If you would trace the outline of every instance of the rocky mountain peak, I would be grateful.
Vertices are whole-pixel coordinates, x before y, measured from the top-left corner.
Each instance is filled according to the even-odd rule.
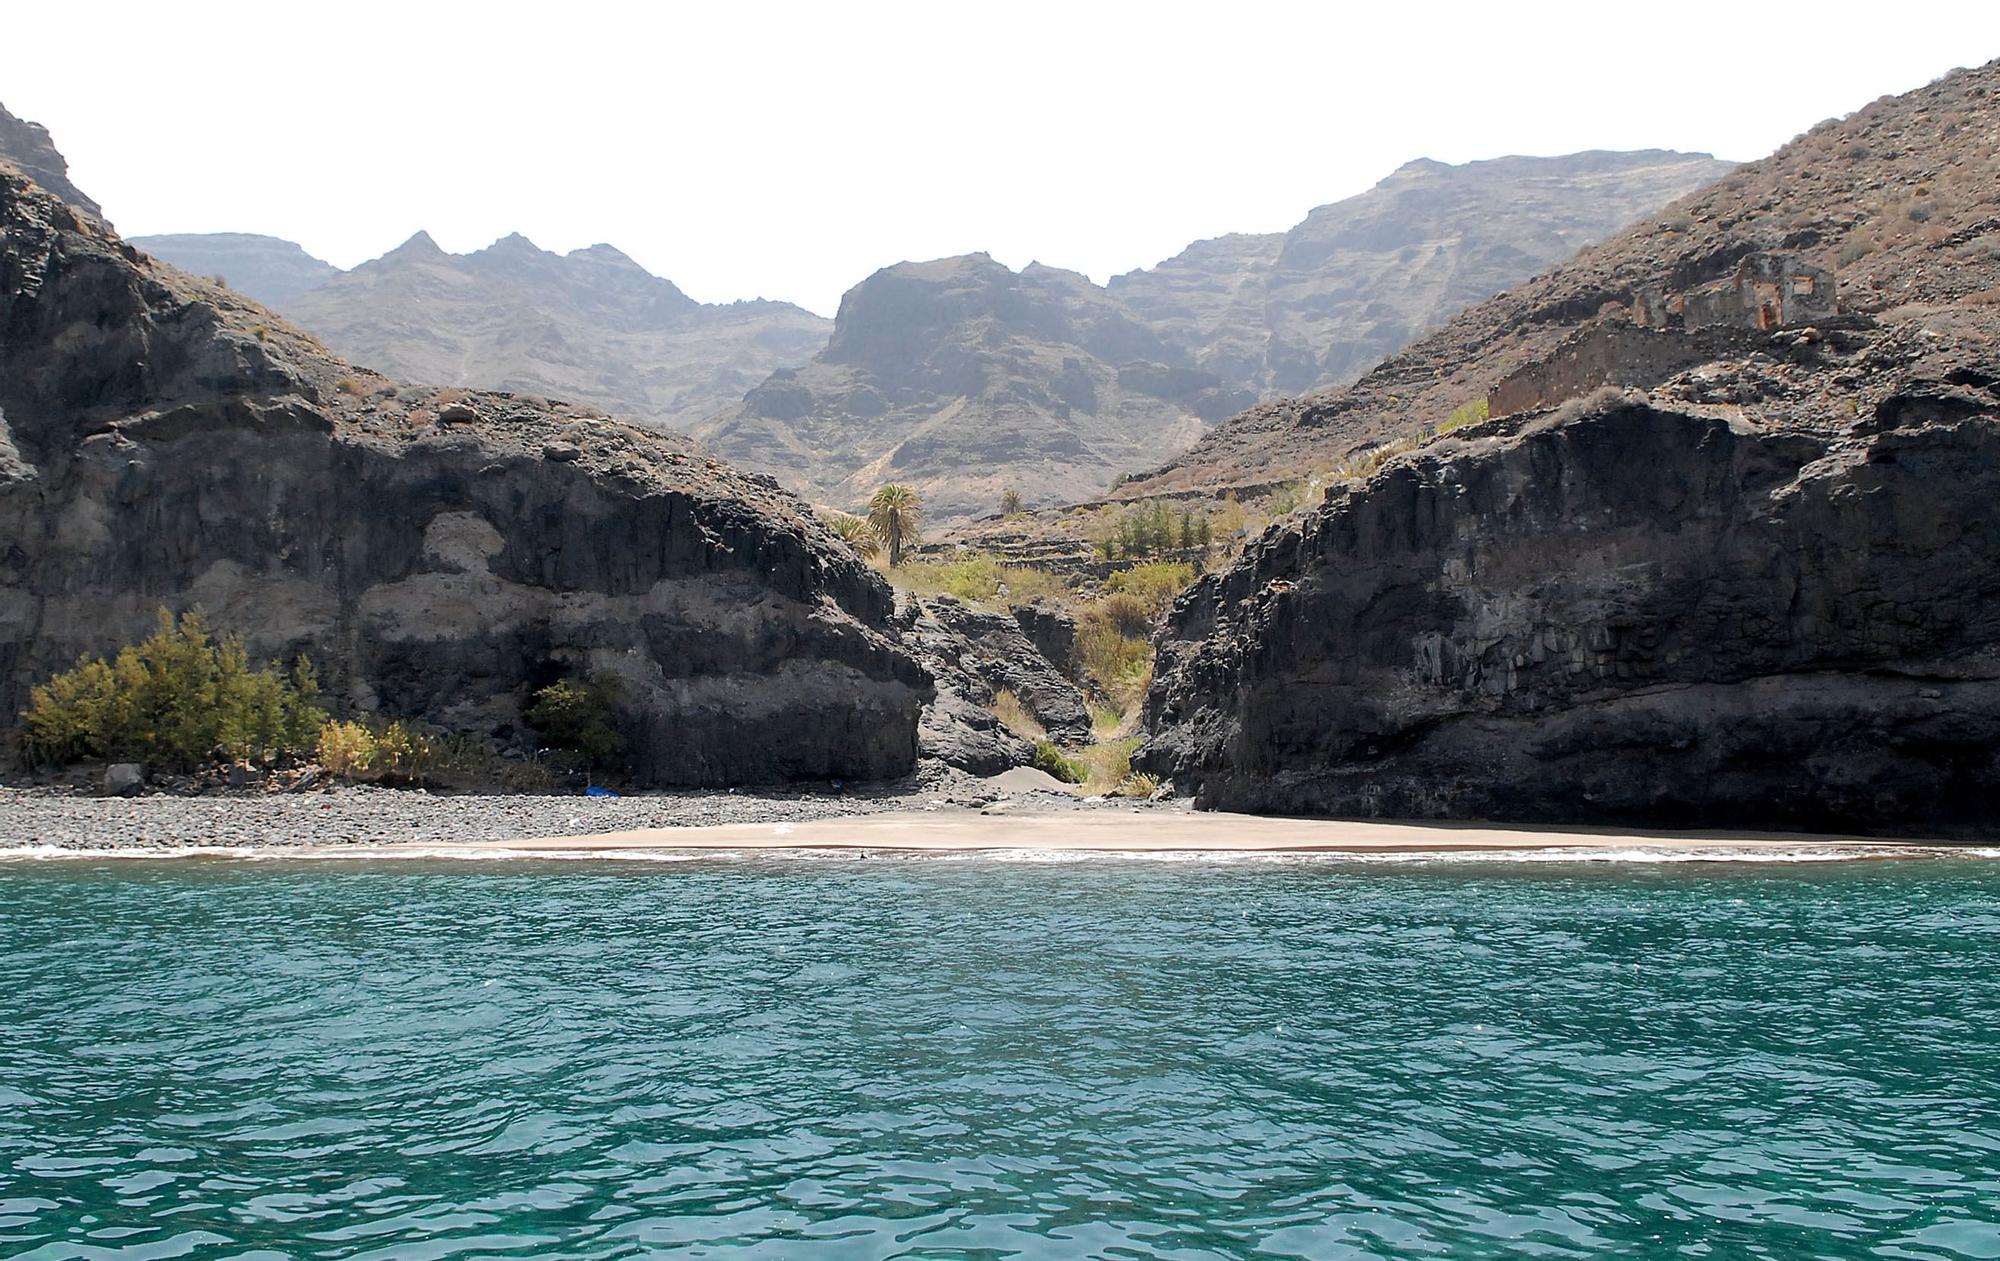
[[[420,229],[401,244],[381,256],[381,260],[414,261],[449,257],[426,230]]]
[[[543,250],[523,234],[514,232],[496,240],[482,250],[476,251],[473,256],[491,259],[514,259],[536,261],[555,256]]]
[[[1049,331],[1032,301],[1024,295],[1020,276],[982,252],[920,262],[902,262],[877,271],[844,294],[824,358],[827,363],[859,365],[883,373],[903,372],[922,363],[962,336],[980,336],[989,325],[1001,332]]]

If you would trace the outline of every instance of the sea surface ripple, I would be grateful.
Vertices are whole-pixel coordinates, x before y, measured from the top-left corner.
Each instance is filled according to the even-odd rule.
[[[34,1258],[873,1257],[1537,1257],[2000,1258],[2000,862],[1953,858],[1798,865],[960,860],[730,856],[671,862],[10,862],[0,878],[0,1256]]]

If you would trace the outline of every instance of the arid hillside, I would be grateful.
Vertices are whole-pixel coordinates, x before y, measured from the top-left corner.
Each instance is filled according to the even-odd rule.
[[[1991,105],[1994,71],[1989,67],[1954,75],[1918,93],[1880,100],[1847,118],[1821,123],[1769,158],[1747,164],[1556,268],[1461,313],[1433,335],[1393,356],[1350,386],[1262,405],[1212,430],[1194,449],[1120,489],[1121,497],[1257,486],[1326,473],[1401,438],[1447,422],[1464,407],[1482,405],[1510,374],[1547,359],[1589,331],[1630,327],[1642,295],[1677,295],[1725,279],[1753,254],[1779,254],[1833,274],[1840,309],[1895,325],[1925,320],[1957,325],[1988,300],[1983,294],[2000,282],[2000,239],[1993,236],[2000,184],[2000,145]],[[1688,364],[1641,353],[1599,383],[1651,386]]]

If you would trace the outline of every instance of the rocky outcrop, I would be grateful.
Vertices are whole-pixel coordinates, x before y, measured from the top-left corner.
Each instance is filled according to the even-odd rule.
[[[1008,691],[1051,738],[1065,744],[1082,744],[1091,738],[1091,723],[1084,695],[1027,639],[1013,615],[977,609],[949,597],[938,597],[927,602],[926,612],[959,640],[954,653],[957,668],[982,680],[993,692]]]
[[[914,602],[902,612],[903,639],[933,677],[936,689],[920,718],[919,745],[922,755],[971,774],[989,776],[1032,761],[1034,745],[1002,724],[994,711],[996,689],[966,663],[970,648],[965,638],[938,618],[930,606]]]
[[[543,250],[517,233],[471,254],[449,254],[422,232],[388,254],[341,273],[288,241],[240,233],[141,238],[133,243],[183,270],[225,277],[232,286],[271,305],[344,356],[404,380],[527,393],[590,403],[633,421],[682,430],[733,404],[774,370],[803,364],[826,343],[830,322],[788,303],[761,301],[703,305],[609,244],[559,254]]]
[[[266,306],[282,309],[298,297],[342,274],[340,269],[308,253],[297,243],[268,235],[226,233],[173,234],[131,237],[128,243],[176,267],[195,274],[223,280],[231,288]]]
[[[18,118],[0,105],[0,162],[10,163],[50,193],[94,218],[103,218],[100,205],[77,188],[69,179],[67,160],[56,148],[48,130],[40,124]]]
[[[1075,618],[1060,604],[1050,600],[1038,598],[1026,604],[1015,606],[1013,612],[1017,624],[1034,649],[1066,678],[1077,677],[1080,664],[1078,653],[1078,630]]]
[[[337,709],[416,718],[504,742],[521,739],[521,708],[534,687],[587,670],[615,674],[636,778],[643,784],[713,784],[829,777],[882,778],[910,769],[929,678],[893,637],[889,588],[789,494],[717,462],[682,439],[645,432],[585,409],[503,394],[402,387],[344,363],[243,297],[159,264],[0,166],[0,713],[12,714],[40,676],[142,634],[157,608],[200,605],[262,657],[314,657]]]
[[[1577,416],[1541,415],[1512,436],[1442,442],[1331,498],[1317,514],[1265,537],[1233,570],[1205,579],[1174,608],[1146,718],[1154,736],[1137,763],[1219,808],[1288,813],[1831,829],[1972,830],[1991,826],[1990,796],[2000,784],[2000,537],[1989,509],[2000,484],[2000,367],[1907,387],[1847,432],[1766,431],[1718,410],[1615,402]]]
[[[912,603],[904,612],[905,640],[936,679],[936,696],[924,712],[920,733],[921,752],[955,768],[987,776],[1031,761],[1034,745],[1002,724],[994,712],[1001,692],[1010,692],[1028,717],[1041,726],[1050,738],[1072,746],[1090,741],[1091,723],[1084,695],[1026,634],[1021,618],[1046,628],[1068,620],[1058,610],[1025,605],[1009,614],[989,612],[945,596]]]

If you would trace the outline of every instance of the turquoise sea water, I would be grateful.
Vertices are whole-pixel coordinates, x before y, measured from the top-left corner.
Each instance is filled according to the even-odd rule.
[[[764,856],[667,862],[0,861],[0,1256],[19,1257],[1386,1257],[2000,1258],[2000,862],[1975,859],[1779,864]]]

